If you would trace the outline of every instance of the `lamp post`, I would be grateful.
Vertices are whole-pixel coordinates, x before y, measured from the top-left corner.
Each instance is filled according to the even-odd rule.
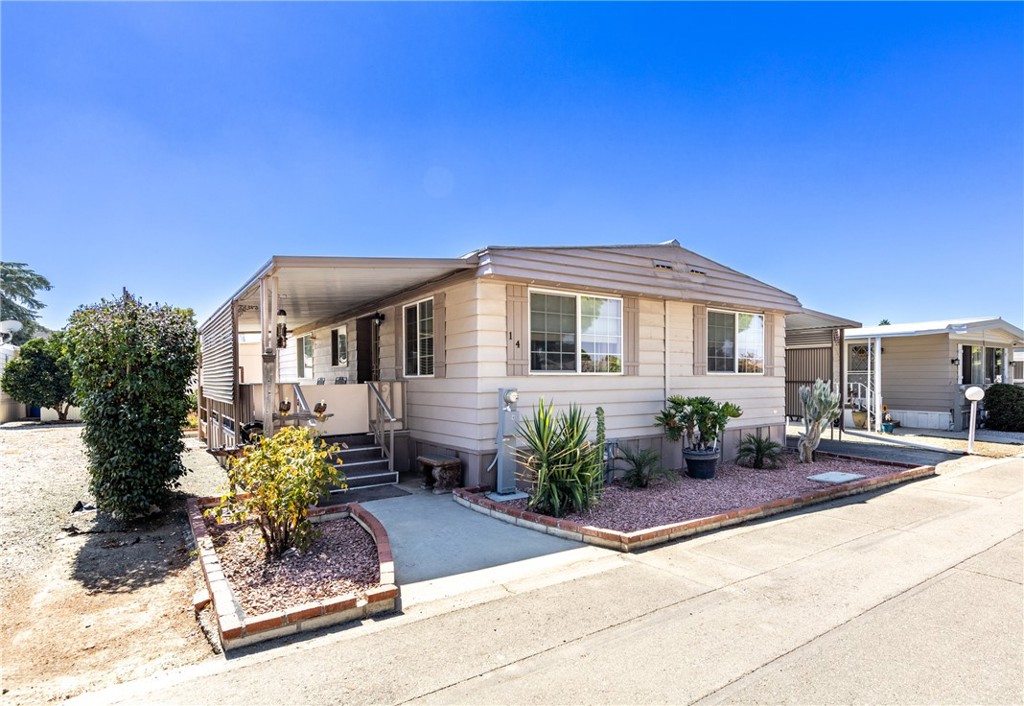
[[[967,453],[972,455],[975,437],[975,430],[978,402],[984,398],[984,389],[975,385],[965,390],[965,397],[971,402],[969,436]]]

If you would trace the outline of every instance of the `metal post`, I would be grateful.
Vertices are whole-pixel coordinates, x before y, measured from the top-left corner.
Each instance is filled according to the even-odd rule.
[[[275,434],[275,424],[273,416],[277,409],[277,362],[276,333],[277,319],[276,292],[272,292],[267,279],[260,280],[261,341],[263,350],[262,361],[263,407],[264,434],[269,438]]]
[[[882,403],[881,388],[881,359],[882,355],[881,340],[880,336],[875,338],[874,374],[873,379],[874,381],[872,398],[874,411],[874,431],[877,433],[881,431]]]

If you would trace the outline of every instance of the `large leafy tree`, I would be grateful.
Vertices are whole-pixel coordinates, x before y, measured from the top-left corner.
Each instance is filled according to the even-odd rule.
[[[28,268],[27,263],[7,262],[0,262],[0,319],[6,320],[13,319],[22,323],[22,330],[14,334],[12,342],[16,345],[20,345],[38,334],[48,331],[37,323],[38,311],[46,305],[35,296],[39,290],[49,291],[53,286],[45,277]]]
[[[56,409],[60,420],[66,420],[69,409],[74,400],[70,364],[63,348],[63,335],[55,332],[49,339],[35,338],[22,345],[18,356],[7,364],[0,379],[0,388],[18,402]]]
[[[190,407],[186,391],[197,364],[198,340],[194,319],[187,311],[163,305],[146,305],[126,292],[118,299],[80,308],[70,318],[66,336],[75,389],[85,426],[83,437],[90,460],[91,488],[100,509],[127,518],[147,513],[186,471],[179,457],[184,448],[180,432]]]

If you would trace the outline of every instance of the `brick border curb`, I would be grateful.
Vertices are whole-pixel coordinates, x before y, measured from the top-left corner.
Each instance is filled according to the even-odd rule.
[[[797,497],[779,499],[748,508],[743,508],[716,515],[630,532],[625,532],[584,525],[523,510],[504,507],[502,503],[485,498],[482,493],[491,489],[488,485],[455,489],[453,499],[459,504],[508,523],[560,537],[625,552],[668,542],[674,540],[848,496],[864,493],[884,487],[936,475],[936,466],[913,466],[890,461],[878,461],[878,465],[892,466],[904,469],[890,474],[848,482],[840,485],[809,492]],[[833,457],[872,461],[857,457],[829,454]]]
[[[392,551],[387,533],[378,519],[356,502],[311,509],[309,515],[313,522],[352,517],[371,535],[377,547],[380,585],[368,591],[365,596],[350,594],[328,598],[260,615],[246,616],[235,596],[222,570],[212,540],[207,531],[202,513],[204,509],[217,505],[221,499],[213,497],[187,499],[187,512],[205,582],[210,596],[222,647],[226,651],[287,635],[360,619],[396,609],[399,590],[396,584]]]

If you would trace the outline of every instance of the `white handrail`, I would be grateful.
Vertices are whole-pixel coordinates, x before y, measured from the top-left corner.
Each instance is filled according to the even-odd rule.
[[[397,420],[386,402],[373,382],[367,382],[367,386],[373,397],[368,401],[371,408],[370,413],[370,424],[376,442],[383,449],[388,461],[388,468],[389,472],[394,472],[394,425]],[[382,414],[387,424],[388,445],[384,446],[384,431],[381,427],[382,423]],[[372,409],[375,401],[377,409]]]

